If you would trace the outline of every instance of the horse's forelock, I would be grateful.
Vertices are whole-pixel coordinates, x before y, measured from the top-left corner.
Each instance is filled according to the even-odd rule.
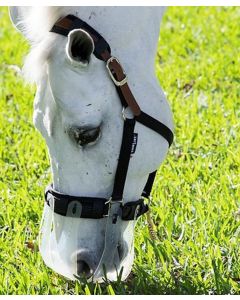
[[[22,29],[24,34],[31,43],[37,43],[42,40],[49,31],[53,25],[60,17],[64,16],[68,13],[68,8],[64,7],[32,7],[29,12],[28,15],[23,16],[23,18],[21,22]],[[71,10],[70,6],[69,10]]]
[[[25,79],[29,82],[38,82],[46,72],[46,62],[55,46],[59,37],[52,35],[49,31],[57,20],[62,17],[70,13],[73,13],[73,7],[33,7],[27,16],[23,16],[23,18],[20,23],[22,28],[22,31],[26,38],[30,41],[31,49],[25,60],[23,71]]]

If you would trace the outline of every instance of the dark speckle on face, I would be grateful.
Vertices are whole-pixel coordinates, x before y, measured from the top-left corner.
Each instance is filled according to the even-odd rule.
[[[96,16],[95,12],[91,12],[91,13],[88,19],[90,20],[93,16],[95,17]]]

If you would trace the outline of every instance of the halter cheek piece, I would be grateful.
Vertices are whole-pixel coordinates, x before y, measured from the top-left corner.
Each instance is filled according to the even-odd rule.
[[[113,214],[112,223],[116,223],[118,216],[127,221],[136,219],[143,214],[148,211],[148,205],[144,203],[143,198],[149,198],[157,171],[150,173],[146,184],[142,193],[142,197],[140,200],[123,204],[123,194],[130,158],[134,148],[136,135],[134,133],[134,129],[136,121],[153,130],[165,138],[168,142],[170,147],[173,140],[173,133],[169,128],[159,121],[153,118],[141,110],[130,89],[127,82],[127,77],[119,62],[115,57],[111,56],[111,50],[109,45],[103,37],[98,32],[85,22],[73,15],[69,15],[56,22],[50,31],[61,35],[68,36],[69,32],[75,29],[84,29],[92,38],[95,46],[93,54],[100,60],[104,61],[110,77],[113,82],[123,107],[124,126],[123,129],[122,141],[117,168],[115,176],[112,195],[110,199],[87,197],[79,197],[62,194],[53,189],[52,185],[48,186],[45,192],[45,202],[53,209],[55,213],[65,216],[81,218],[99,219],[110,215],[110,211],[113,204],[119,204],[119,210],[117,210],[117,214]],[[133,118],[129,119],[124,114],[124,110],[129,106],[133,114]]]

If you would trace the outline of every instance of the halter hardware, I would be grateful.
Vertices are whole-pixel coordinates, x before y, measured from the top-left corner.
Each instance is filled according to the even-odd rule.
[[[111,78],[115,85],[119,87],[122,86],[127,83],[127,77],[118,59],[112,56],[107,60],[106,65],[106,67],[108,71]],[[114,75],[115,75],[115,73],[114,68],[111,68],[110,64],[114,63],[113,62],[117,63],[119,66],[121,70],[124,77],[123,79],[119,81],[119,80],[116,79]]]
[[[126,113],[126,109],[129,107],[125,107],[123,106],[122,110],[121,114],[122,112],[122,117],[125,122],[127,119],[131,119],[134,118],[131,112],[131,116],[127,116]]]
[[[123,199],[115,200],[111,199],[113,198],[111,196],[108,200],[108,201],[105,202],[105,204],[109,204],[110,205],[115,203],[119,203],[123,204]]]

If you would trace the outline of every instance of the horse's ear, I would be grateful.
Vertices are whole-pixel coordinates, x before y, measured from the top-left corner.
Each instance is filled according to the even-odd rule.
[[[19,31],[24,35],[24,29],[23,22],[24,20],[28,15],[31,8],[32,7],[14,6],[10,6],[9,9],[9,15],[12,22],[15,28]]]
[[[85,31],[81,29],[74,29],[69,33],[68,37],[68,41],[66,47],[66,53],[69,60],[73,65],[86,65],[89,63],[91,54],[94,50],[94,43],[92,37]]]

